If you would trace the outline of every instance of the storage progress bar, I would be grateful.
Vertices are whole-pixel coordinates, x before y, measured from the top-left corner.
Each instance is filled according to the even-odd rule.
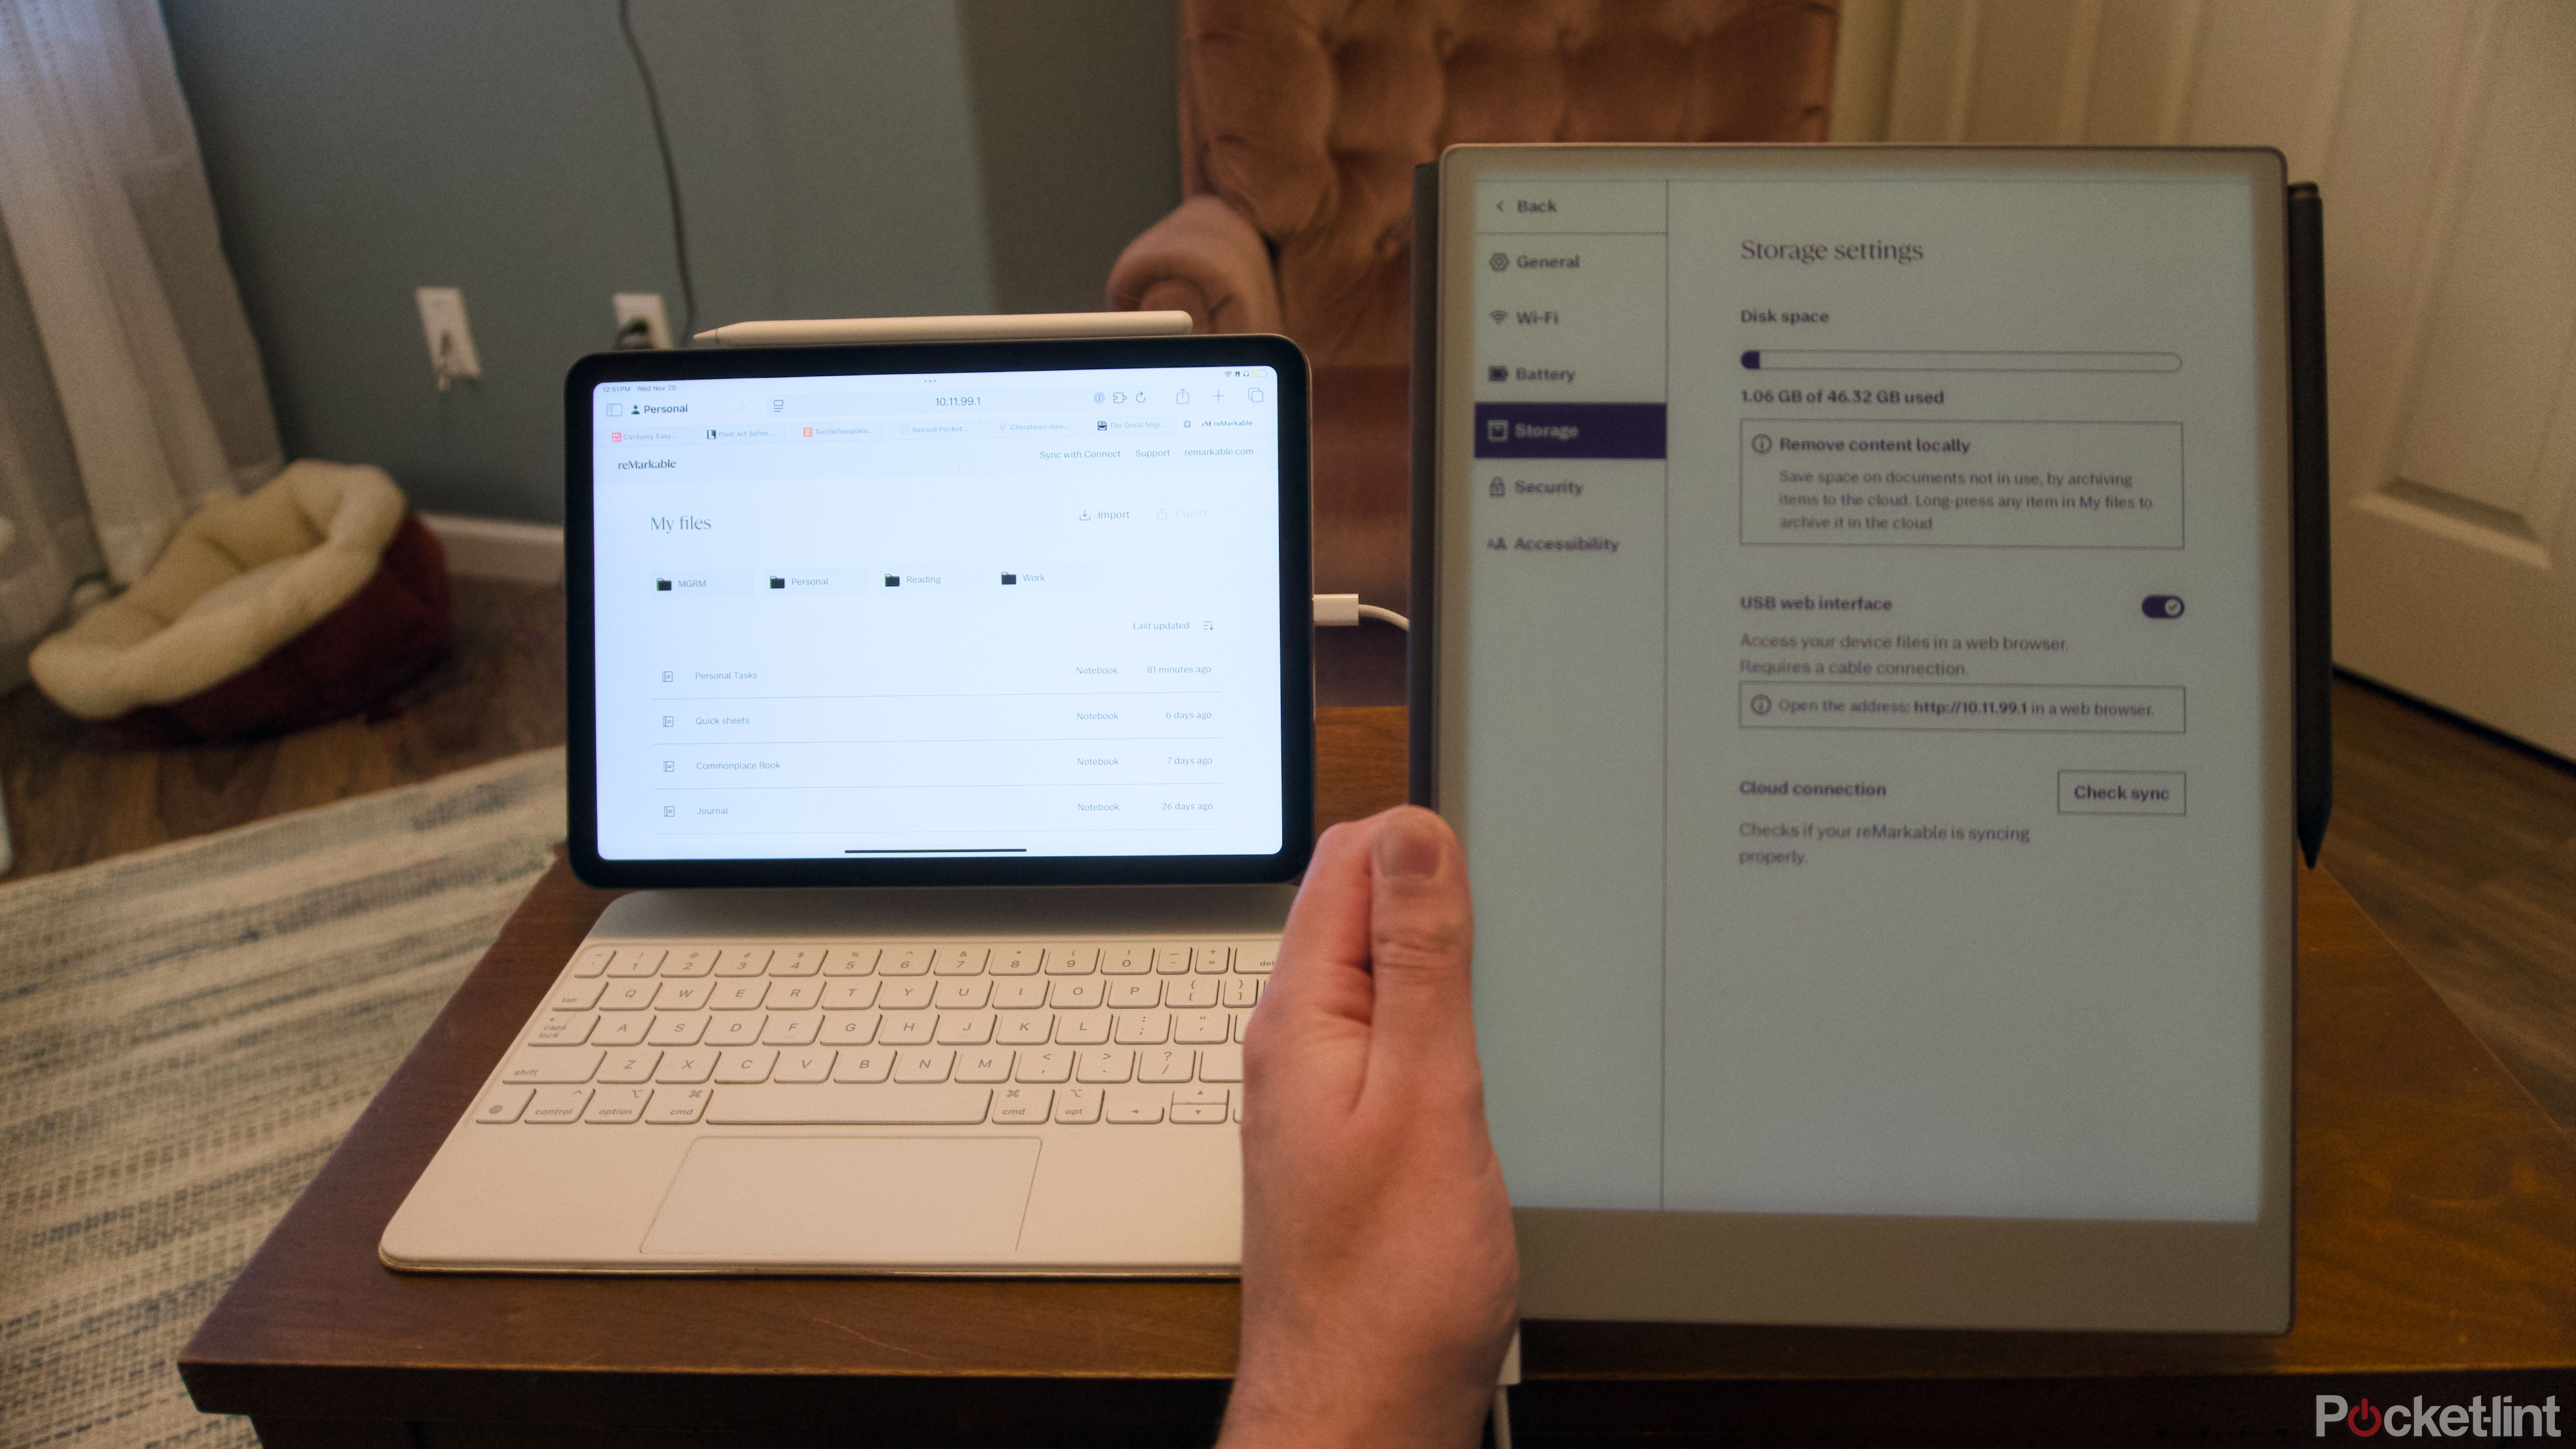
[[[2172,373],[2182,368],[2181,356],[2167,352],[2049,352],[1894,350],[1889,351],[1760,349],[1743,351],[1740,364],[1747,370],[1784,371],[2099,372],[2142,373]]]

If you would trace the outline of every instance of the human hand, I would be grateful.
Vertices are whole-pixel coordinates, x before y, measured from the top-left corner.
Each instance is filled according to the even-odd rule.
[[[1243,1315],[1238,1371],[1221,1442],[1236,1449],[1275,1444],[1467,1445],[1475,1442],[1516,1317],[1517,1257],[1503,1178],[1486,1130],[1469,990],[1473,919],[1462,851],[1445,822],[1425,809],[1402,807],[1325,833],[1288,923],[1277,968],[1245,1039]]]

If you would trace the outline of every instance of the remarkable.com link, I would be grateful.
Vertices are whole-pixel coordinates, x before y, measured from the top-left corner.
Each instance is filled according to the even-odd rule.
[[[2409,1404],[2373,1405],[2367,1397],[2349,1403],[2340,1395],[2317,1394],[2315,1436],[2323,1437],[2329,1424],[2341,1423],[2356,1436],[2369,1437],[2385,1432],[2391,1437],[2560,1437],[2556,1396],[2548,1396],[2541,1405],[2516,1404],[2509,1395],[2473,1397],[2467,1404],[2426,1405],[2420,1395]]]

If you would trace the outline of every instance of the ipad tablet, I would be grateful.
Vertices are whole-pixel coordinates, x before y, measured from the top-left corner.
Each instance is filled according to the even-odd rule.
[[[2005,1328],[2282,1331],[2291,1316],[2292,568],[2282,162],[2273,151],[1471,146],[1450,149],[1418,194],[1416,787],[1462,830],[1478,895],[1477,1015],[1491,1125],[1515,1203],[1529,1316]]]
[[[1283,337],[1165,338],[614,353],[583,359],[566,380],[571,859],[582,879],[604,887],[1182,885],[1289,881],[1310,852],[1313,780],[1306,362]]]

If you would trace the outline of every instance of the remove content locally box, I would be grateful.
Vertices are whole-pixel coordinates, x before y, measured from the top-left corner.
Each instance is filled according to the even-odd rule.
[[[2169,422],[1766,419],[1740,422],[1740,542],[1748,545],[2099,548],[2181,548],[2184,540],[2183,426]]]

